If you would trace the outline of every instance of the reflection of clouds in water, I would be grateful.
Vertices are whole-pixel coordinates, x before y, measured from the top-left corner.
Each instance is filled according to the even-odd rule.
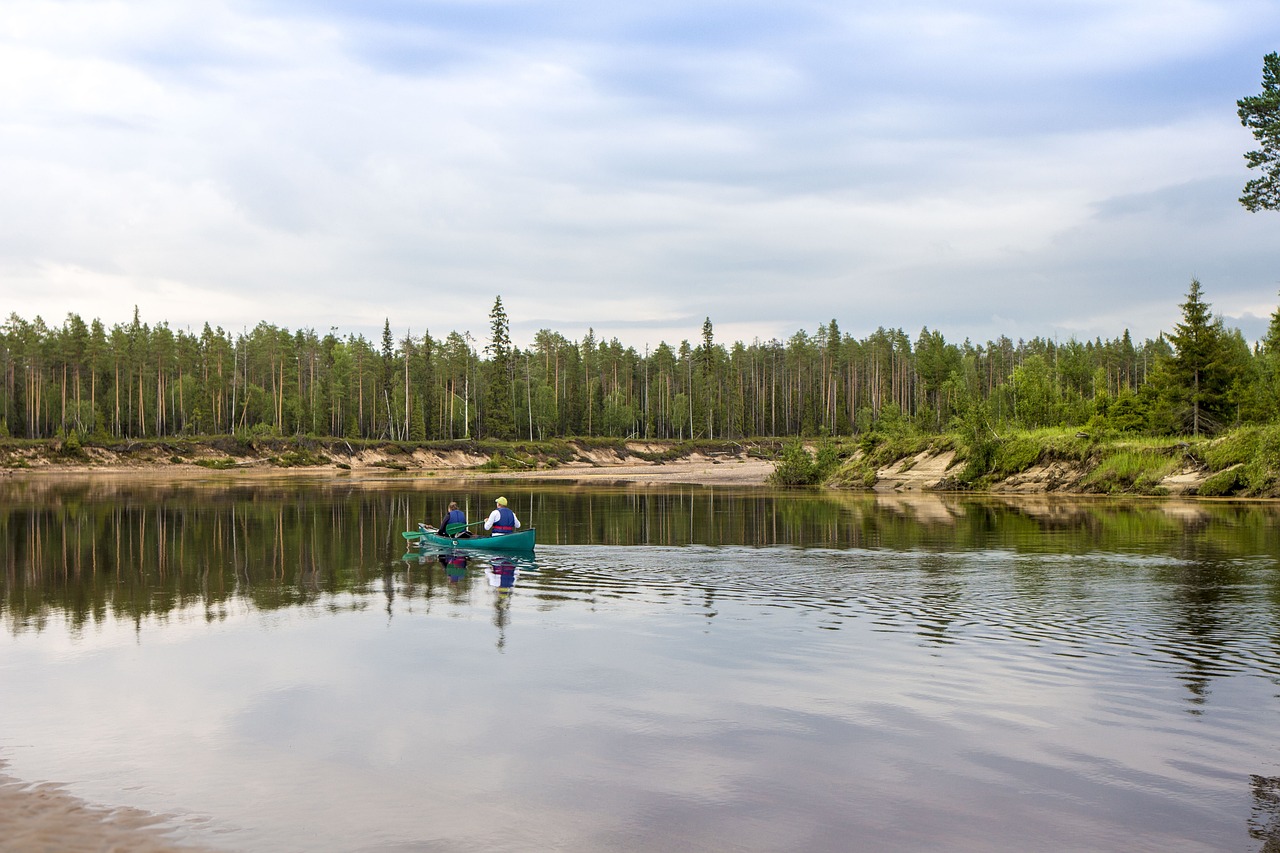
[[[76,789],[95,802],[118,795],[157,811],[185,808],[249,830],[234,849],[286,848],[318,833],[334,850],[370,847],[372,838],[421,842],[424,825],[443,846],[495,848],[493,831],[510,831],[580,850],[698,841],[705,847],[839,849],[834,830],[900,850],[919,838],[950,839],[947,824],[962,825],[987,848],[1016,849],[1030,831],[1051,845],[1136,835],[1176,843],[1193,836],[1217,850],[1245,845],[1246,771],[1266,769],[1275,749],[1266,722],[1274,709],[1274,564],[1247,551],[1270,531],[1265,511],[1207,505],[1238,552],[1191,557],[1199,541],[1160,511],[1083,502],[1068,514],[1016,513],[988,501],[925,500],[923,506],[956,510],[947,524],[921,524],[920,502],[734,494],[574,494],[539,490],[537,516],[570,542],[580,529],[635,545],[631,524],[659,511],[672,541],[697,542],[705,529],[738,543],[730,547],[540,546],[536,565],[518,559],[515,587],[490,586],[496,554],[466,560],[455,579],[436,553],[399,555],[398,531],[383,537],[384,497],[334,499],[352,524],[316,527],[293,503],[236,504],[237,540],[137,550],[138,560],[106,571],[59,574],[62,559],[94,565],[74,532],[94,513],[53,509],[33,522],[55,563],[3,605],[14,630],[1,637],[6,697],[0,704],[0,748],[19,740],[22,779],[91,779]],[[208,500],[123,511],[128,519],[186,521],[216,522],[229,514]],[[268,546],[280,528],[324,573],[280,572]],[[1202,714],[1190,718],[1181,676],[1207,678]],[[760,530],[829,547],[743,547]],[[111,555],[125,525],[105,529],[95,556]],[[1269,805],[1257,808],[1250,829],[1270,832]],[[859,524],[866,547],[833,547]],[[503,801],[503,829],[476,802]],[[417,517],[412,496],[396,498],[396,517]],[[1168,827],[1148,824],[1172,812]]]
[[[547,547],[510,595],[488,582],[501,560],[471,559],[475,595],[452,602],[444,561],[394,561],[394,574],[322,601],[251,613],[218,625],[184,624],[167,644],[162,622],[141,646],[111,645],[96,655],[41,661],[37,634],[9,640],[24,651],[5,672],[26,704],[0,706],[0,732],[63,754],[61,770],[26,778],[104,777],[165,809],[184,808],[215,816],[235,849],[358,849],[378,841],[514,849],[521,838],[573,850],[686,848],[833,849],[852,836],[888,850],[951,837],[947,826],[964,825],[974,849],[1015,849],[1031,833],[1050,846],[1118,837],[1123,829],[1168,846],[1195,823],[1207,846],[1245,830],[1239,815],[1222,818],[1223,779],[1267,747],[1256,725],[1265,678],[1229,678],[1192,725],[1171,693],[1163,658],[1120,652],[1138,628],[1155,631],[1169,602],[1157,577],[1169,558],[755,548],[612,548]],[[494,652],[494,615],[515,616],[503,629],[502,655]],[[386,582],[394,585],[395,620],[382,619]],[[130,637],[131,623],[109,620],[102,631]],[[33,731],[40,716],[61,715],[55,728]],[[1177,814],[1167,829],[1149,824],[1170,811]],[[500,799],[504,821],[494,828],[492,803]],[[950,644],[927,642],[928,630],[944,633]],[[112,737],[100,738],[102,719],[113,720]],[[91,698],[59,708],[77,690]]]

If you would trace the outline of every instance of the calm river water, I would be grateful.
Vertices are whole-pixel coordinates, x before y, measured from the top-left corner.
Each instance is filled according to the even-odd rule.
[[[386,479],[305,484],[215,481],[161,486],[126,481],[10,479],[0,483],[0,759],[17,779],[62,782],[76,797],[171,815],[176,838],[231,851],[1048,851],[1280,851],[1280,506],[1252,504],[883,497],[713,488],[613,488]],[[406,552],[401,530],[438,519],[450,498],[481,519],[500,492],[539,538],[535,556],[454,558]]]

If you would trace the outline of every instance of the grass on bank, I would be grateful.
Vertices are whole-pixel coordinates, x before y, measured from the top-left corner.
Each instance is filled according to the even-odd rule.
[[[0,468],[23,469],[40,457],[56,464],[93,464],[95,448],[153,461],[185,462],[213,469],[240,467],[239,459],[258,459],[283,468],[330,464],[349,469],[346,461],[366,450],[381,453],[386,467],[404,471],[416,467],[410,456],[423,449],[439,454],[458,451],[486,459],[481,468],[494,471],[551,468],[583,458],[583,450],[663,463],[697,453],[712,456],[742,453],[775,461],[775,485],[824,485],[840,488],[869,488],[875,484],[879,469],[924,453],[956,452],[945,488],[979,491],[1038,466],[1064,462],[1077,475],[1072,489],[1103,494],[1161,494],[1163,478],[1184,468],[1208,475],[1197,492],[1204,496],[1280,497],[1280,425],[1240,427],[1212,438],[1144,437],[1129,433],[1092,432],[1069,428],[1010,430],[973,429],[943,434],[923,433],[906,419],[891,419],[862,435],[804,439],[696,440],[688,441],[588,438],[511,441],[459,439],[424,442],[276,436],[249,434],[129,439],[67,437],[41,440],[0,437]]]
[[[1242,427],[1214,437],[1154,437],[1123,433],[1090,432],[1071,427],[1024,430],[972,429],[969,433],[925,434],[906,425],[861,438],[855,454],[845,456],[822,480],[829,487],[868,488],[875,484],[879,469],[924,452],[941,453],[952,449],[956,454],[944,487],[978,492],[1013,476],[1059,462],[1076,475],[1076,490],[1101,494],[1131,494],[1158,495],[1167,492],[1161,481],[1180,471],[1195,471],[1208,476],[1196,493],[1205,496],[1280,497],[1280,426]]]

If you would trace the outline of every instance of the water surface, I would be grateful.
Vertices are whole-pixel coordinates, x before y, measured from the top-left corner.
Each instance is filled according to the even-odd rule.
[[[760,490],[581,488],[391,480],[372,483],[153,486],[97,481],[15,481],[0,486],[0,754],[15,777],[62,782],[87,800],[172,814],[180,837],[230,850],[1051,850],[1273,850],[1280,844],[1280,544],[1273,505],[1031,500],[1017,503],[930,497],[912,500]],[[406,552],[400,531],[458,499],[479,519],[499,490],[540,537],[536,555],[456,557]]]

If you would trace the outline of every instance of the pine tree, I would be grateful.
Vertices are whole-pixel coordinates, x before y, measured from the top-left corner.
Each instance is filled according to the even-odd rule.
[[[1262,175],[1246,184],[1244,194],[1239,200],[1249,211],[1268,210],[1280,210],[1280,54],[1272,52],[1264,57],[1262,93],[1237,101],[1239,115],[1242,125],[1250,129],[1261,146],[1258,150],[1247,152],[1245,156],[1249,169],[1260,168]]]

